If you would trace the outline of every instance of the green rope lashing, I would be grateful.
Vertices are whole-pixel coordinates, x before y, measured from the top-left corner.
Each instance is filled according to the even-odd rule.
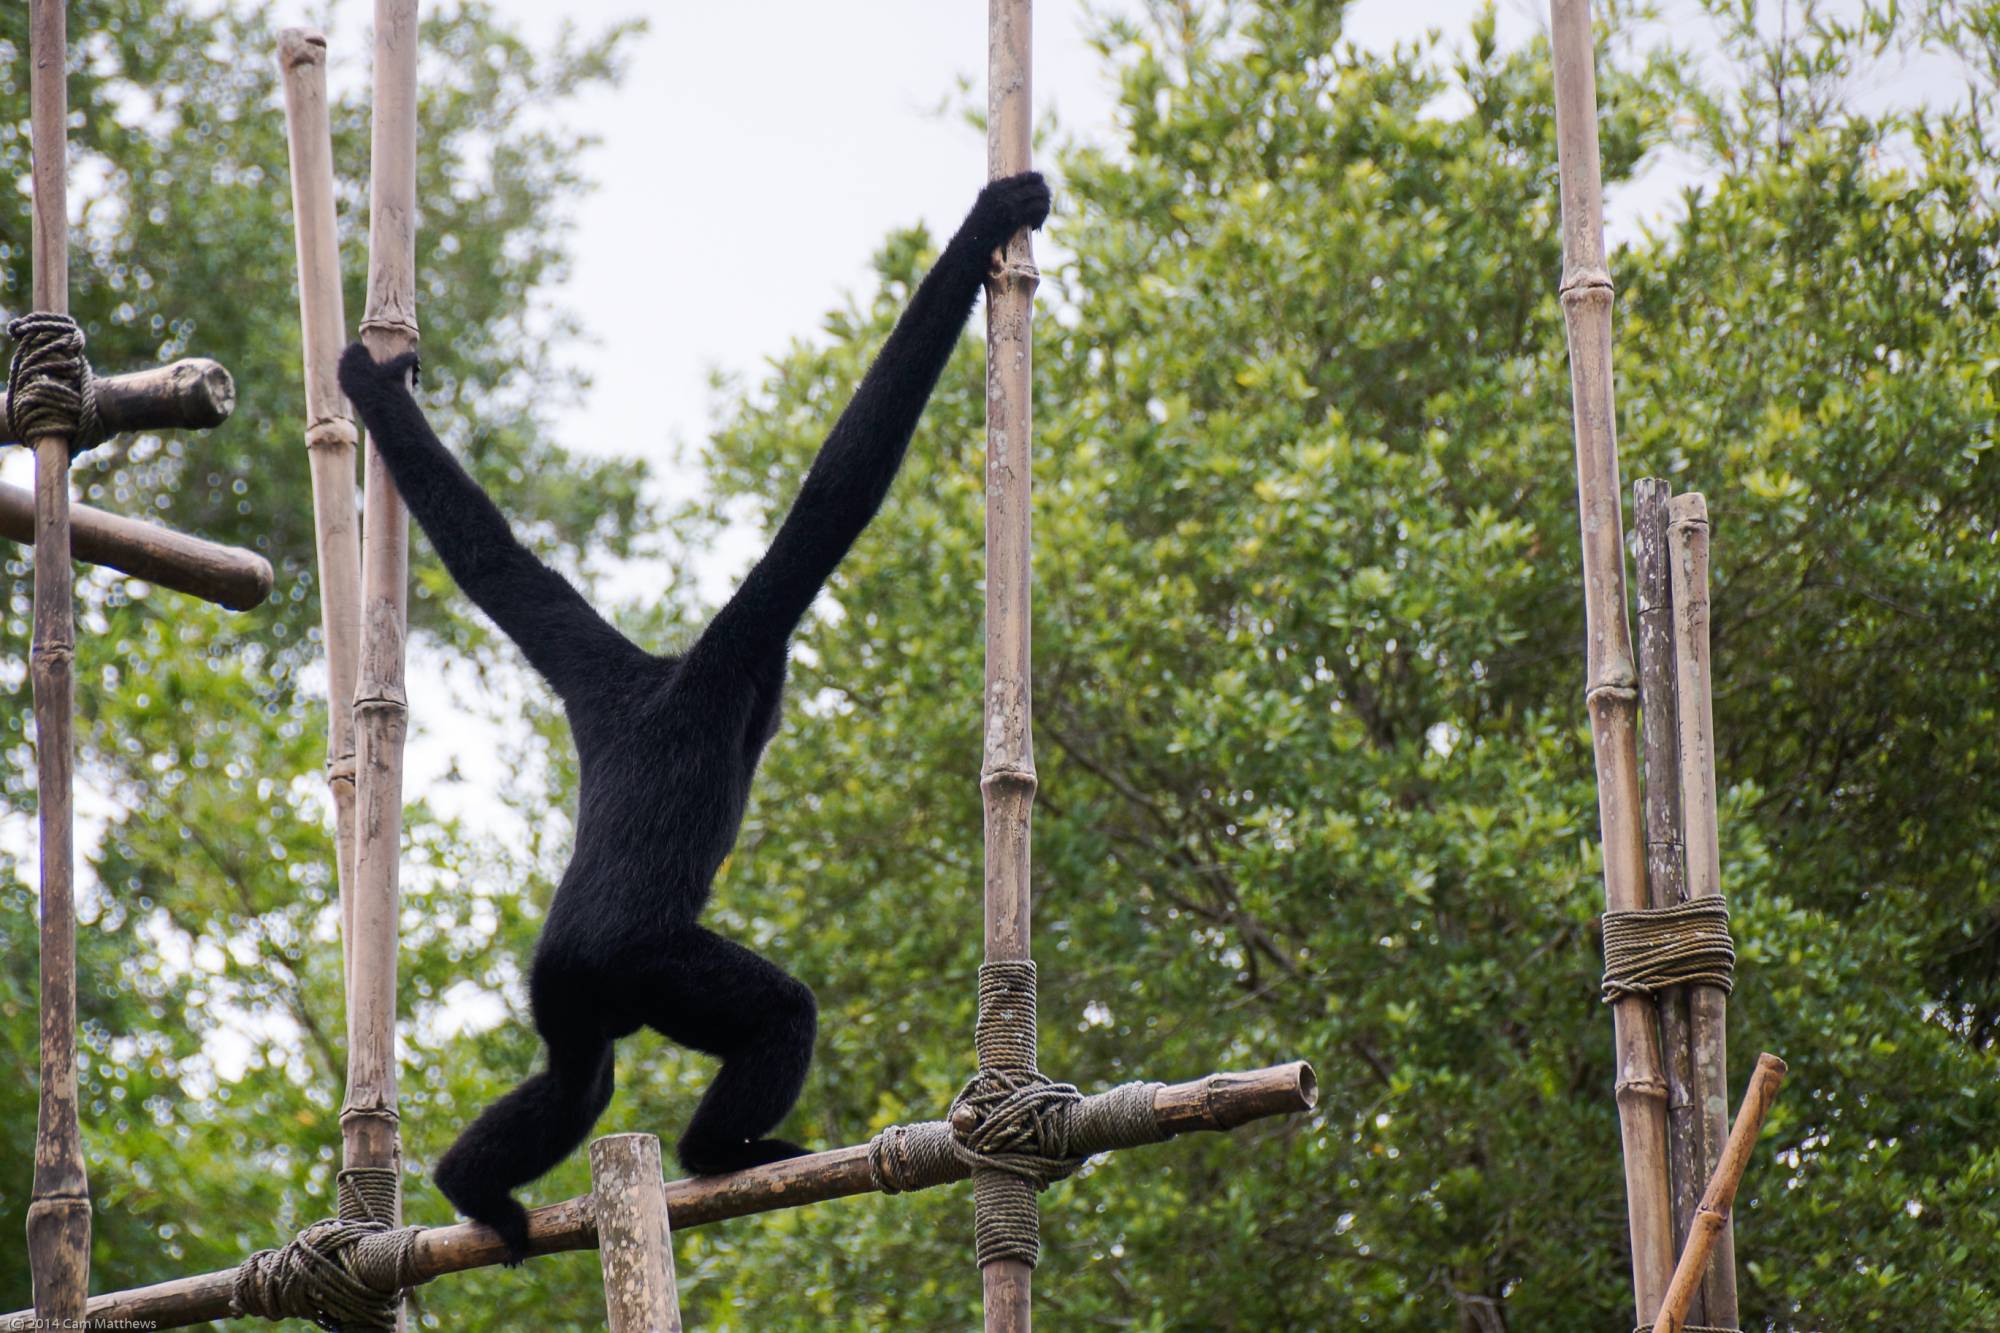
[[[1668,907],[1608,912],[1603,917],[1605,968],[1601,985],[1603,999],[1610,1003],[1626,996],[1642,996],[1682,984],[1708,984],[1728,993],[1732,989],[1735,952],[1728,928],[1729,910],[1721,896],[1706,896]]]
[[[937,1186],[967,1178],[973,1170],[992,1160],[965,1145],[951,1122],[942,1120],[892,1126],[876,1134],[868,1145],[872,1186],[883,1193],[891,1194]],[[1080,1161],[1102,1152],[1165,1141],[1170,1136],[1160,1125],[1153,1106],[1162,1083],[1134,1081],[1082,1099],[1062,1113],[1069,1123],[1055,1132],[1066,1138],[1072,1156]]]
[[[58,435],[67,437],[72,458],[105,439],[98,411],[93,375],[84,354],[85,335],[70,316],[36,311],[8,322],[7,334],[16,344],[9,371],[8,425],[14,437],[26,444],[39,436]]]
[[[422,1228],[394,1226],[397,1191],[396,1171],[388,1168],[359,1168],[341,1172],[338,1178],[339,1218],[312,1223],[284,1247],[255,1253],[238,1266],[230,1305],[235,1316],[277,1320],[303,1317],[326,1329],[394,1326],[404,1290],[415,1284],[415,1241]]]
[[[1091,1155],[1107,1150],[1162,1141],[1166,1137],[1153,1110],[1159,1083],[1134,1082],[1086,1099],[1072,1085],[1053,1082],[1035,1068],[1035,965],[1031,962],[984,963],[979,972],[979,1014],[975,1036],[980,1068],[955,1097],[948,1120],[889,1127],[870,1142],[869,1165],[874,1187],[891,1194],[973,1177],[975,1196],[975,1249],[980,1266],[1005,1258],[1035,1265],[1040,1251],[1035,1193],[1074,1173]]]
[[[1039,1219],[1035,1193],[1074,1172],[1082,1161],[1068,1156],[1066,1111],[1082,1100],[1076,1087],[1051,1081],[1037,1070],[1036,969],[1032,960],[983,963],[978,973],[978,1013],[974,1040],[980,1067],[955,1097],[948,1119],[960,1144],[976,1158],[974,1180],[976,1261],[982,1267],[1004,1258],[1034,1266],[1039,1259]]]
[[[344,1169],[337,1175],[337,1215],[342,1220],[372,1222],[393,1227],[397,1216],[400,1184],[398,1172],[391,1167],[357,1167]]]

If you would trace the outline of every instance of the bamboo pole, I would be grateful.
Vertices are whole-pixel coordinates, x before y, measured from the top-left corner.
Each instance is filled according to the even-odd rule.
[[[1031,361],[1033,297],[1039,278],[1027,229],[1010,238],[987,279],[987,541],[985,739],[981,784],[985,818],[984,955],[986,962],[1031,960],[1031,818],[1037,778],[1033,755],[1030,676],[1032,493]],[[1001,179],[1031,167],[1031,0],[989,0],[988,179]],[[981,1267],[986,1333],[1027,1333],[1032,1323],[1032,1265],[1003,1257]]]
[[[867,1143],[786,1160],[728,1175],[677,1180],[664,1184],[665,1200],[674,1228],[681,1231],[729,1219],[871,1193],[879,1189],[870,1167]],[[1251,1071],[1218,1073],[1184,1083],[1161,1086],[1155,1093],[1154,1114],[1162,1129],[1171,1134],[1231,1130],[1264,1118],[1310,1111],[1317,1103],[1317,1080],[1311,1065],[1301,1061]],[[231,1268],[96,1297],[90,1302],[89,1318],[106,1323],[122,1319],[165,1330],[231,1317],[230,1301],[237,1270]],[[474,1222],[423,1230],[417,1238],[413,1261],[418,1283],[449,1274],[506,1262],[506,1248],[493,1231]],[[592,1248],[599,1243],[593,1195],[586,1195],[529,1211],[530,1252],[538,1255]],[[22,1311],[0,1316],[0,1333],[31,1329],[32,1312]]]
[[[274,583],[270,563],[257,553],[188,536],[159,525],[78,504],[69,506],[72,559],[116,569],[149,582],[236,610],[248,610],[264,602]],[[36,526],[34,492],[0,482],[0,537],[31,544]]]
[[[602,1137],[591,1144],[592,1202],[606,1295],[607,1326],[611,1333],[679,1333],[683,1326],[677,1298],[670,1227],[658,1138],[649,1134],[633,1133]]]
[[[1551,0],[1551,30],[1562,207],[1563,275],[1560,288],[1570,351],[1587,631],[1587,701],[1595,754],[1607,909],[1634,910],[1646,905],[1645,868],[1635,718],[1638,691],[1627,622],[1611,356],[1613,288],[1605,258],[1589,0]],[[1644,996],[1627,996],[1614,1005],[1615,1063],[1636,1308],[1643,1313],[1657,1308],[1673,1264],[1673,1230],[1666,1155],[1666,1094],[1653,1007]]]
[[[210,358],[185,358],[165,365],[93,379],[93,393],[99,422],[106,437],[129,432],[204,429],[220,425],[231,416],[236,402],[233,378],[224,366]],[[0,443],[13,443],[9,421],[10,396],[0,390]]]
[[[278,45],[284,88],[298,263],[306,409],[305,439],[312,482],[323,631],[328,673],[328,735],[326,775],[335,817],[336,863],[348,1026],[352,1032],[353,979],[349,971],[356,876],[355,788],[356,762],[353,716],[361,625],[361,561],[355,497],[355,453],[358,436],[337,383],[337,361],[346,338],[339,259],[330,124],[326,88],[326,38],[317,31],[291,27],[281,32]]]
[[[82,1317],[87,1299],[91,1233],[90,1201],[77,1107],[73,783],[74,620],[69,511],[69,438],[44,434],[30,441],[36,458],[34,594],[31,671],[36,732],[40,874],[40,1085],[33,1179],[26,1229],[35,1311],[51,1328]],[[67,313],[66,91],[67,17],[63,0],[30,0],[32,191],[32,300],[38,312]]]
[[[1633,485],[1638,611],[1637,644],[1641,675],[1648,883],[1653,908],[1680,905],[1687,897],[1680,787],[1672,587],[1666,516],[1672,487],[1663,479],[1647,478]],[[1692,1089],[1690,1025],[1686,987],[1674,987],[1658,995],[1666,1089],[1675,1253],[1681,1253],[1702,1186],[1700,1109]],[[1705,1323],[1705,1306],[1698,1297],[1689,1313],[1693,1323]]]
[[[1709,634],[1709,525],[1704,497],[1698,492],[1675,496],[1668,505],[1678,696],[1680,779],[1686,831],[1689,899],[1721,894]],[[1719,1161],[1727,1124],[1727,992],[1709,984],[1688,987],[1692,1086],[1700,1128],[1700,1179],[1708,1179]],[[1733,1228],[1725,1217],[1714,1247],[1714,1264],[1701,1287],[1707,1321],[1718,1326],[1734,1327],[1738,1317]]]
[[[407,617],[407,512],[371,440],[366,451],[362,587],[362,631],[354,706],[357,850],[352,933],[348,1088],[341,1115],[344,1161],[348,1171],[390,1171],[396,1181],[392,1220],[401,1221],[400,1153],[395,1052],[398,891],[404,750],[408,714],[404,670]],[[415,312],[417,0],[376,0],[370,196],[370,269],[362,338],[377,361],[416,349],[418,334]]]
[[[1733,1126],[1693,1220],[1688,1241],[1653,1325],[1653,1333],[1683,1333],[1688,1312],[1711,1256],[1729,1233],[1734,1199],[1768,1111],[1788,1070],[1783,1060],[1768,1052],[1759,1056]],[[1719,1327],[1736,1327],[1733,1314]]]

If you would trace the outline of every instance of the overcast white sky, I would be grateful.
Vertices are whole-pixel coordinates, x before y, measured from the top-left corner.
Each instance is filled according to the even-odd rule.
[[[984,104],[986,5],[980,0],[871,0],[865,4],[829,4],[822,0],[760,0],[756,3],[645,3],[641,0],[497,0],[496,7],[532,35],[552,35],[563,21],[593,32],[625,17],[646,16],[651,29],[631,47],[630,74],[619,88],[585,98],[564,112],[569,123],[602,139],[585,166],[600,187],[582,208],[573,277],[552,297],[580,315],[597,342],[578,351],[597,381],[587,401],[559,423],[566,445],[665,459],[671,440],[698,441],[709,416],[708,371],[754,372],[793,337],[817,331],[820,316],[849,292],[872,286],[867,261],[889,230],[922,219],[940,240],[952,230],[984,178],[984,142],[953,113],[961,77],[973,80],[976,104]],[[1044,0],[1036,6],[1035,103],[1075,136],[1101,140],[1110,130],[1114,88],[1084,38],[1084,6],[1075,0]],[[1475,0],[1361,0],[1351,26],[1356,39],[1374,45],[1414,35],[1427,23],[1462,31],[1477,7]],[[334,51],[365,60],[368,0],[341,0],[331,36]],[[1530,10],[1508,0],[1505,27],[1525,34]],[[1133,12],[1137,0],[1101,0],[1097,8]]]

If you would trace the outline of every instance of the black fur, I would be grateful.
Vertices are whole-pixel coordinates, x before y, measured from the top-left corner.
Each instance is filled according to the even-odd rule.
[[[409,507],[461,588],[516,644],[562,699],[580,756],[581,786],[574,848],[535,951],[529,983],[534,1023],[548,1050],[547,1066],[485,1109],[436,1165],[435,1182],[461,1212],[496,1229],[517,1261],[527,1250],[526,1212],[510,1192],[546,1173],[584,1141],[613,1093],[613,1041],[644,1025],[723,1062],[677,1145],[683,1167],[700,1175],[726,1172],[802,1153],[799,1146],[766,1136],[792,1110],[810,1063],[817,1022],[813,992],[770,962],[697,924],[715,873],[736,840],[754,768],[777,726],[790,637],[826,579],[876,513],[981,288],[991,253],[1018,229],[1042,224],[1050,195],[1038,174],[991,183],[920,287],[822,447],[770,548],[685,655],[655,656],[632,644],[516,539],[501,513],[436,438],[410,393],[415,355],[377,364],[358,342],[343,354],[339,379]]]

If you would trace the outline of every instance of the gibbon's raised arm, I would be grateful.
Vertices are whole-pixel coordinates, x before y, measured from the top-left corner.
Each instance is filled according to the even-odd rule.
[[[772,544],[690,653],[690,661],[723,658],[715,665],[734,666],[781,650],[829,576],[876,513],[898,469],[918,421],[954,349],[983,284],[991,254],[1021,226],[1039,227],[1049,212],[1049,191],[1039,174],[1029,173],[989,184],[921,284],[823,444]]]
[[[460,588],[520,648],[533,667],[566,699],[601,677],[607,661],[644,657],[641,651],[601,617],[564,577],[543,563],[517,539],[504,516],[436,436],[410,392],[410,374],[417,361],[413,352],[379,364],[358,341],[345,350],[339,366],[339,382],[390,470],[398,490]]]

